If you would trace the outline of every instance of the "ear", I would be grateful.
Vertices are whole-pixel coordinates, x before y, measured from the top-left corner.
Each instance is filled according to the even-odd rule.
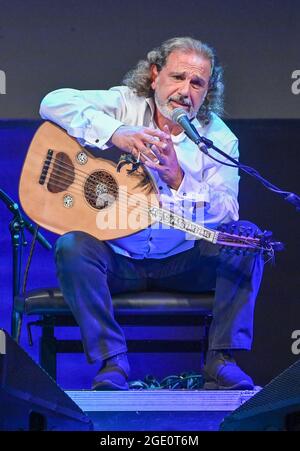
[[[154,64],[153,64],[150,69],[151,77],[151,88],[154,90],[156,87],[156,80],[158,76],[159,73],[156,65]]]

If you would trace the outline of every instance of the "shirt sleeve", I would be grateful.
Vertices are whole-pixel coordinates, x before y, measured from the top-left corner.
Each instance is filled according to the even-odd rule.
[[[126,109],[126,103],[124,95],[121,90],[98,90],[80,91],[75,89],[63,88],[52,92],[45,96],[41,103],[40,112],[42,118],[54,122],[66,130],[68,134],[78,139],[81,145],[86,145],[96,147],[103,149],[110,147],[109,141],[114,132],[123,124],[121,119]]]
[[[238,168],[215,162],[211,158],[210,162],[205,169],[203,175],[203,181],[207,184],[209,191],[209,200],[205,207],[205,223],[208,225],[215,226],[221,223],[227,223],[233,220],[235,221],[239,219],[239,206],[238,202],[239,178]],[[221,149],[237,161],[239,157],[238,144],[238,140],[234,139]],[[232,164],[230,161],[215,152],[211,152],[214,157],[225,163]],[[205,155],[206,160],[210,158],[206,156]]]
[[[177,190],[171,190],[174,201],[178,206],[181,205],[181,212],[187,218],[192,217],[195,222],[204,224],[211,227],[215,227],[219,224],[228,222],[239,219],[238,191],[239,183],[239,176],[237,168],[227,166],[220,163],[216,162],[208,156],[204,156],[203,167],[203,171],[201,180],[197,180],[192,174],[185,172],[182,182]],[[238,140],[234,139],[221,148],[233,158],[238,159],[239,155],[238,146]],[[230,161],[221,156],[215,152],[209,151],[213,156],[221,161],[231,164]],[[178,213],[180,208],[177,208]]]
[[[209,187],[207,183],[196,180],[189,172],[185,171],[184,174],[183,179],[180,185],[177,190],[171,189],[171,191],[176,199],[183,201],[191,202],[195,204],[199,204],[203,207],[203,203],[209,202],[210,199],[209,194]]]

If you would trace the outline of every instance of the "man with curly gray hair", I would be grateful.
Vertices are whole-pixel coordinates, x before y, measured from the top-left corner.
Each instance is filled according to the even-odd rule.
[[[178,213],[196,219],[198,223],[214,228],[224,224],[242,224],[250,230],[257,230],[256,225],[238,220],[238,190],[239,176],[236,169],[216,162],[206,155],[186,136],[181,127],[173,118],[173,110],[181,107],[200,134],[212,140],[232,157],[238,158],[238,140],[222,120],[223,92],[222,70],[211,47],[198,40],[188,37],[176,37],[166,41],[159,47],[149,52],[146,59],[139,62],[135,68],[126,75],[122,85],[107,90],[81,91],[73,89],[60,89],[49,94],[42,100],[41,116],[58,124],[83,145],[109,151],[113,145],[139,159],[151,173],[157,185],[162,206],[172,208]],[[233,356],[234,349],[251,349],[254,307],[263,272],[263,259],[261,254],[242,255],[221,253],[219,246],[189,237],[181,230],[158,227],[154,224],[129,236],[102,242],[83,232],[70,232],[59,238],[56,247],[56,260],[58,277],[63,294],[80,326],[85,351],[89,362],[99,361],[100,366],[91,388],[98,390],[128,390],[129,366],[126,353],[127,349],[123,332],[113,315],[111,294],[132,291],[170,290],[197,292],[215,289],[215,301],[209,339],[209,351],[204,371],[207,389],[253,389],[253,380],[237,364]]]
[[[219,115],[223,114],[223,93],[224,89],[223,78],[223,72],[222,67],[218,64],[214,50],[206,44],[192,38],[186,37],[184,38],[175,38],[165,41],[160,47],[148,52],[146,60],[141,60],[133,70],[129,72],[124,78],[123,83],[133,90],[138,96],[147,97],[155,96],[155,91],[152,87],[152,68],[156,67],[159,72],[166,63],[168,57],[173,51],[187,53],[194,52],[208,60],[210,62],[211,70],[208,88],[205,98],[195,114],[201,123],[208,124],[212,117],[211,113],[213,112]]]

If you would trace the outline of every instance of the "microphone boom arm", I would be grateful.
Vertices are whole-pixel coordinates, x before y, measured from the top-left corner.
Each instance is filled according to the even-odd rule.
[[[212,159],[224,165],[237,168],[245,172],[259,181],[268,189],[282,196],[287,201],[295,206],[296,210],[300,212],[300,198],[297,194],[283,190],[273,184],[263,177],[252,167],[244,165],[214,145],[213,141],[205,137],[200,135],[198,131],[187,116],[186,111],[182,108],[175,108],[172,113],[172,120],[180,125],[183,129],[185,133],[198,147],[203,153]],[[210,154],[208,149],[212,149],[223,157],[231,162],[233,164],[230,164],[216,158]]]

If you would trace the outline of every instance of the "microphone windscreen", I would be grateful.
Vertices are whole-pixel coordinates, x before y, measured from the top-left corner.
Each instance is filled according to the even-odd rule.
[[[178,122],[179,119],[183,116],[187,116],[186,111],[182,108],[178,107],[172,111],[172,119],[174,122]]]

